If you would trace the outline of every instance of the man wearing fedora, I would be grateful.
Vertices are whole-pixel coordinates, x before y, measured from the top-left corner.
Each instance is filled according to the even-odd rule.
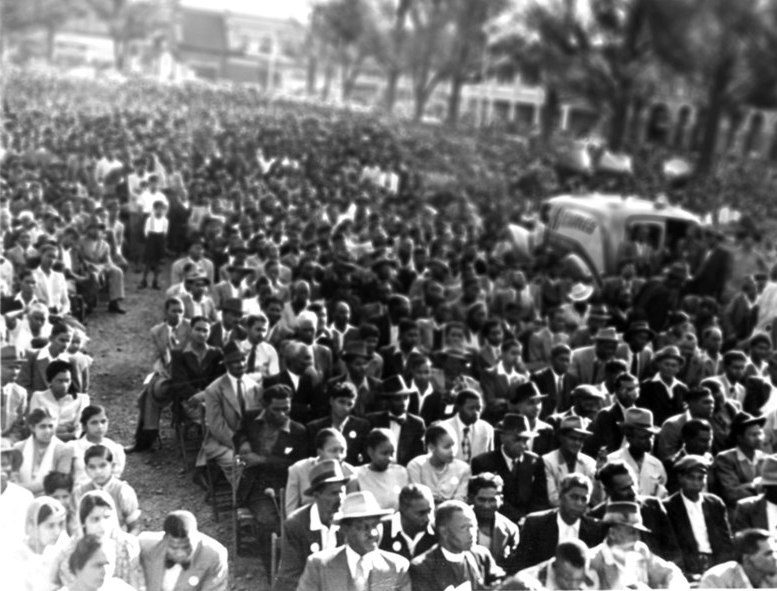
[[[584,384],[576,387],[571,393],[570,398],[571,406],[565,411],[559,413],[555,413],[547,417],[547,422],[556,429],[562,420],[567,417],[573,416],[580,417],[584,428],[590,431],[590,426],[592,422],[604,405],[606,398],[601,389],[592,385]]]
[[[230,263],[226,265],[227,278],[213,285],[210,294],[216,308],[221,310],[225,302],[231,299],[244,299],[248,295],[250,290],[248,278],[254,273],[253,269],[242,264]]]
[[[504,485],[503,503],[499,509],[501,513],[517,524],[527,513],[538,508],[544,504],[547,495],[543,461],[537,454],[528,450],[529,441],[535,436],[525,416],[509,412],[496,426],[495,430],[499,437],[500,445],[498,449],[473,457],[472,462],[472,474],[477,475],[486,472],[497,474],[502,478]]]
[[[356,403],[357,393],[353,385],[347,382],[329,382],[326,387],[326,394],[329,401],[330,411],[327,416],[307,423],[307,428],[310,440],[310,453],[316,455],[315,442],[318,433],[325,428],[333,428],[342,433],[347,445],[345,461],[353,466],[362,464],[368,459],[364,453],[364,443],[372,427],[369,420],[354,416],[352,413]]]
[[[562,480],[567,474],[578,473],[585,475],[593,481],[597,469],[596,460],[582,453],[582,448],[586,439],[591,436],[591,432],[585,429],[581,417],[573,416],[567,416],[559,423],[558,430],[559,448],[542,456],[545,471],[548,503],[553,507],[559,507],[559,486]]]
[[[245,375],[245,356],[236,342],[230,340],[223,349],[223,362],[226,373],[209,384],[204,391],[205,415],[206,430],[197,465],[204,465],[206,461],[215,461],[229,479],[234,463],[234,438],[247,412],[261,407],[261,390],[258,384]]]
[[[561,481],[559,488],[559,507],[535,512],[528,514],[521,528],[521,541],[516,552],[505,568],[509,570],[521,570],[538,564],[552,557],[559,543],[573,539],[579,539],[589,547],[599,544],[603,538],[603,533],[597,521],[586,515],[594,485],[588,477],[578,473],[567,474]]]
[[[381,398],[385,403],[386,410],[368,414],[367,418],[373,428],[385,428],[391,430],[394,435],[396,443],[396,461],[401,465],[405,465],[414,458],[424,453],[424,445],[425,423],[420,417],[408,412],[410,396],[416,392],[409,387],[401,375],[395,375],[383,380],[380,392]]]
[[[723,499],[730,511],[733,510],[739,500],[756,494],[755,480],[761,473],[764,456],[763,447],[763,427],[765,423],[765,417],[755,417],[745,412],[740,412],[734,418],[731,424],[731,441],[735,443],[735,447],[718,453],[712,466],[711,473],[710,491],[718,495]]]
[[[704,573],[699,582],[699,589],[734,589],[757,588],[777,588],[777,554],[775,548],[774,536],[762,528],[750,528],[736,533],[733,541],[735,559],[712,567]]]
[[[637,494],[661,498],[666,495],[667,474],[664,467],[660,460],[650,453],[653,448],[655,435],[661,431],[653,425],[652,413],[648,410],[637,407],[627,408],[624,414],[624,419],[619,425],[627,442],[626,446],[607,455],[607,462],[613,462],[621,461],[630,466],[637,477]]]
[[[636,403],[637,406],[651,411],[656,425],[661,425],[670,417],[685,411],[685,399],[688,389],[686,385],[679,381],[676,377],[685,361],[676,346],[667,346],[657,352],[654,358],[654,362],[658,368],[658,374],[642,382],[640,386],[640,395]]]
[[[535,371],[531,376],[531,380],[536,383],[540,391],[548,396],[543,402],[540,418],[544,420],[553,413],[566,411],[570,405],[570,395],[579,383],[579,379],[569,373],[572,354],[572,350],[567,344],[557,344],[552,347],[550,353],[550,362],[547,367]]]
[[[570,336],[569,346],[574,350],[580,348],[593,345],[597,333],[606,326],[611,319],[611,316],[607,305],[600,303],[589,306],[585,319],[586,326],[577,328]]]
[[[651,369],[653,355],[653,351],[650,344],[655,337],[655,333],[646,321],[635,321],[630,323],[623,336],[624,341],[619,347],[620,357],[626,359],[630,359],[630,363],[629,372],[640,380],[645,379],[648,375]],[[628,348],[628,352],[623,350]]]
[[[335,549],[318,552],[309,557],[297,586],[297,591],[328,591],[337,590],[360,591],[411,591],[408,560],[396,554],[382,550],[379,546],[383,533],[382,520],[391,515],[393,511],[381,509],[377,501],[369,491],[351,493],[346,496],[339,512],[334,515],[333,524],[338,525],[346,544]]]
[[[486,589],[503,578],[505,573],[497,564],[487,549],[477,544],[477,519],[473,509],[461,501],[451,500],[439,504],[435,512],[435,527],[438,539],[437,544],[411,562],[410,571],[413,589],[421,589],[425,591],[444,591],[450,587],[456,588],[463,584],[469,583],[471,589]]]
[[[554,428],[548,423],[539,418],[543,402],[547,396],[541,393],[535,383],[531,381],[514,387],[508,406],[510,411],[526,417],[530,429],[534,436],[528,440],[528,450],[540,456],[558,447]]]
[[[109,312],[122,314],[126,312],[120,307],[120,303],[124,298],[124,272],[114,264],[111,258],[111,248],[109,244],[104,238],[105,224],[97,219],[91,221],[87,227],[86,235],[79,244],[80,255],[91,276],[101,285],[107,285],[109,298]]]
[[[588,346],[573,350],[570,366],[569,373],[576,377],[581,384],[599,384],[605,379],[605,366],[608,360],[618,357],[622,358],[629,362],[628,356],[621,357],[629,353],[618,349],[619,339],[614,327],[606,327],[598,331],[594,338],[594,345]]]
[[[230,298],[222,302],[221,319],[212,324],[209,340],[209,345],[222,349],[231,341],[235,341],[239,344],[246,339],[246,330],[240,325],[240,321],[243,316],[243,303],[241,299],[237,298]]]
[[[680,459],[675,466],[681,489],[665,499],[663,503],[674,529],[682,555],[682,569],[686,576],[699,576],[712,566],[730,560],[733,556],[733,548],[731,530],[725,505],[719,497],[704,491],[710,463],[704,456],[689,454]]]
[[[313,502],[299,508],[289,515],[283,524],[281,543],[281,556],[277,574],[273,584],[273,591],[294,591],[303,572],[308,556],[320,551],[333,550],[339,546],[342,541],[338,528],[333,523],[333,517],[340,510],[345,494],[345,486],[351,479],[344,475],[340,462],[333,460],[322,460],[314,466],[310,474],[310,487],[303,493],[314,498]]]
[[[777,516],[777,455],[772,454],[764,457],[761,475],[759,482],[762,493],[740,499],[737,503],[733,513],[732,526],[735,532],[741,531],[748,528],[759,528],[774,531],[777,526],[776,514]]]
[[[20,470],[23,460],[22,451],[14,447],[11,441],[4,437],[0,441],[0,460],[2,464],[0,468],[0,527],[6,540],[21,542],[26,536],[26,529],[25,522],[28,508],[33,501],[33,494],[27,489],[13,482],[11,477]]]
[[[639,506],[635,502],[609,502],[601,522],[606,529],[606,539],[599,545],[591,549],[591,567],[598,575],[602,588],[609,589],[643,588],[664,589],[689,589],[688,583],[679,568],[673,563],[665,560],[652,552],[644,542],[639,540],[642,532],[650,533],[649,529],[644,526]]]

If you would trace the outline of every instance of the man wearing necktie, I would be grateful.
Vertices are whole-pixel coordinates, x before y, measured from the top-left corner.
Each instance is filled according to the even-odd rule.
[[[210,384],[205,391],[205,407],[206,433],[198,460],[198,465],[204,465],[206,460],[215,460],[229,478],[234,460],[233,438],[240,426],[246,411],[259,408],[261,399],[259,385],[244,374],[246,369],[244,354],[236,342],[230,340],[224,348],[224,362],[227,373]]]
[[[342,504],[341,510],[333,517],[333,524],[338,525],[346,543],[334,549],[317,552],[310,557],[297,587],[297,591],[411,591],[411,586],[408,572],[409,564],[407,558],[379,549],[383,533],[382,521],[394,512],[381,508],[371,491],[349,493]]]
[[[142,532],[138,538],[140,546],[140,559],[148,588],[163,591],[228,591],[228,554],[226,548],[214,539],[198,531],[197,521],[193,514],[187,511],[179,510],[166,515],[162,532]]]
[[[456,458],[469,463],[473,457],[492,450],[494,446],[494,431],[492,426],[480,418],[483,406],[480,394],[473,389],[465,389],[457,393],[455,403],[456,413],[453,417],[441,422],[449,427],[450,431],[455,434],[458,445]]]

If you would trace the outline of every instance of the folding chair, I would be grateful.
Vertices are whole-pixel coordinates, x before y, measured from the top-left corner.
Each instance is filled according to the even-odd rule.
[[[205,408],[203,403],[199,409],[199,419],[195,420],[187,416],[180,401],[173,402],[171,425],[175,433],[176,439],[184,466],[187,470],[193,466],[200,449],[204,437],[205,425]],[[195,460],[189,460],[193,456]]]

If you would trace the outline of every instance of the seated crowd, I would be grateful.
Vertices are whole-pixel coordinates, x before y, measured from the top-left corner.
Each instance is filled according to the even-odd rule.
[[[417,184],[394,138],[385,129],[336,119],[262,119],[236,96],[234,109],[218,108],[213,113],[228,129],[206,155],[170,127],[159,125],[163,157],[148,149],[144,134],[171,112],[162,90],[128,118],[52,118],[48,151],[73,158],[73,192],[61,193],[55,181],[67,172],[5,154],[3,215],[9,228],[2,265],[2,470],[0,571],[23,589],[85,591],[116,589],[228,589],[227,550],[200,530],[192,513],[171,508],[159,532],[142,532],[143,495],[122,478],[130,454],[153,453],[160,442],[160,417],[169,408],[176,428],[203,427],[193,480],[220,472],[258,525],[257,560],[276,565],[273,590],[371,589],[447,590],[469,582],[471,589],[595,589],[777,586],[777,560],[772,533],[777,525],[777,352],[772,350],[770,299],[777,275],[744,244],[729,248],[715,229],[687,243],[676,261],[637,248],[601,286],[578,281],[545,251],[521,266],[468,208],[436,208],[416,200]],[[138,289],[158,288],[160,323],[150,326],[148,376],[140,393],[135,443],[126,449],[110,437],[108,410],[92,403],[87,330],[82,322],[105,297],[110,312],[123,313],[124,278],[133,266],[142,273]],[[55,136],[68,123],[84,126],[95,155]],[[708,266],[722,248],[736,269],[714,276]],[[9,135],[29,133],[33,113],[20,108]],[[169,252],[178,253],[166,282],[160,263]],[[270,555],[271,534],[280,535],[280,558]],[[129,145],[110,138],[118,127]],[[251,120],[267,134],[247,131]]]

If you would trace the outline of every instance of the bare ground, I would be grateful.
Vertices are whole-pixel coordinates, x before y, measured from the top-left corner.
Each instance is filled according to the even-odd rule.
[[[106,407],[110,421],[109,436],[125,445],[132,445],[137,418],[137,397],[151,364],[149,329],[163,318],[164,291],[138,290],[139,274],[130,271],[126,276],[127,296],[123,305],[128,314],[121,316],[106,313],[104,303],[88,318],[87,331],[91,339],[86,350],[93,356],[91,397],[93,402]],[[161,430],[162,448],[154,453],[129,454],[124,479],[136,489],[140,502],[144,530],[160,530],[165,516],[170,510],[185,509],[192,511],[197,517],[201,531],[217,539],[230,550],[230,591],[260,591],[269,590],[265,571],[258,558],[232,556],[232,519],[222,513],[217,523],[201,488],[192,482],[192,470],[184,469],[167,413],[162,420]],[[167,289],[169,273],[166,265],[161,288]]]

